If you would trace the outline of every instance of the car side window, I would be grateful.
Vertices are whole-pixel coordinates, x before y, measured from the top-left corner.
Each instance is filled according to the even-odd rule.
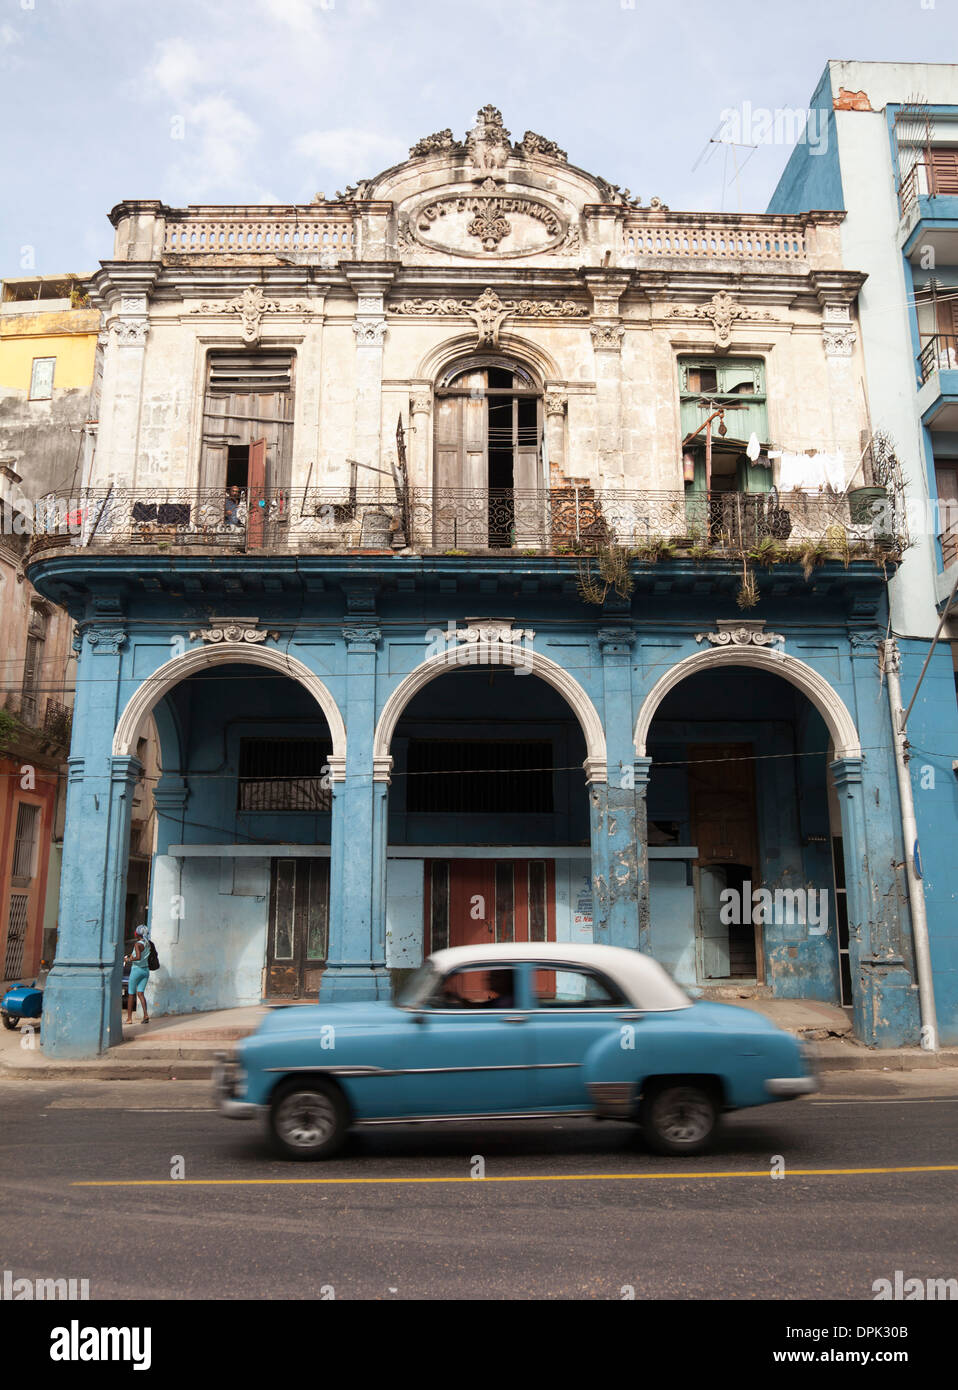
[[[426,1008],[439,1010],[454,1009],[515,1009],[517,996],[515,971],[510,967],[496,967],[482,968],[470,967],[450,972],[439,982],[426,1003]]]
[[[621,991],[610,981],[587,970],[576,968],[556,970],[539,967],[533,973],[533,996],[538,1008],[551,1010],[617,1007],[627,1002]]]

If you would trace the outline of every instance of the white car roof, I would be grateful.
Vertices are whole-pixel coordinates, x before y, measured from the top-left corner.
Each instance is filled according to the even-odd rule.
[[[635,1006],[651,1010],[669,1010],[691,1006],[691,1000],[675,983],[659,963],[635,950],[598,944],[509,942],[505,943],[448,948],[433,953],[429,960],[441,974],[469,965],[486,968],[496,963],[531,961],[591,967],[605,974],[619,986]]]

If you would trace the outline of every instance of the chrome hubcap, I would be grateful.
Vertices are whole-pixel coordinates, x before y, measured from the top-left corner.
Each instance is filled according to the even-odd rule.
[[[315,1092],[301,1092],[291,1094],[283,1098],[278,1107],[276,1117],[276,1130],[283,1140],[292,1146],[306,1148],[317,1147],[330,1138],[336,1128],[336,1113],[328,1096]]]
[[[657,1126],[661,1135],[671,1143],[694,1143],[705,1137],[711,1129],[713,1121],[712,1109],[706,1100],[697,1092],[690,1090],[677,1090],[668,1093],[657,1108]]]

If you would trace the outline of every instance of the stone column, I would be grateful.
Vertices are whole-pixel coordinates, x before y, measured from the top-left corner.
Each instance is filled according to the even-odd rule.
[[[384,342],[387,330],[385,317],[384,296],[395,275],[395,270],[381,265],[343,262],[342,268],[357,295],[357,309],[353,328],[356,339],[356,389],[353,440],[353,458],[373,469],[382,468],[382,374]],[[377,473],[360,468],[358,480],[359,490],[378,488],[383,480]]]
[[[346,705],[347,747],[345,760],[331,758],[332,792],[330,919],[328,961],[320,987],[320,1000],[365,1000],[390,997],[390,981],[386,966],[385,937],[386,810],[389,764],[374,768],[373,751],[376,717],[375,686],[377,651],[382,636],[377,624],[367,623],[343,628],[346,645]]]
[[[566,472],[565,445],[565,417],[567,402],[566,392],[559,388],[546,386],[544,399],[546,443],[550,475],[546,486],[559,487],[563,486],[563,476]]]
[[[599,769],[589,768],[591,834],[595,940],[600,943],[647,950],[649,935],[645,796],[651,760],[634,758],[631,686],[631,656],[635,633],[631,627],[599,629],[598,638],[602,658],[604,723],[607,748],[606,780],[602,780]]]
[[[622,380],[621,349],[625,332],[619,310],[619,301],[631,279],[629,271],[585,271],[585,277],[593,297],[593,320],[590,330],[594,351],[596,387],[598,487],[621,490],[624,486],[624,466],[622,442]]]
[[[432,411],[432,394],[430,389],[419,388],[412,393],[410,399],[410,420],[411,426],[408,457],[410,489],[428,496],[432,478],[432,471],[429,446],[430,422]],[[412,538],[407,538],[409,544],[413,543]]]
[[[149,293],[160,266],[110,263],[98,278],[97,296],[103,307],[107,338],[104,346],[100,417],[97,438],[97,455],[94,464],[97,483],[109,478],[123,479],[124,488],[136,487],[143,371],[149,324]]]

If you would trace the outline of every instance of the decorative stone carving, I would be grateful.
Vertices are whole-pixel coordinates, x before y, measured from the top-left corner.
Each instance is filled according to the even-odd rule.
[[[115,320],[112,325],[118,344],[124,346],[134,345],[141,346],[146,343],[149,325],[147,318],[141,319],[127,319]]]
[[[822,329],[824,350],[827,356],[851,357],[857,334],[851,322],[849,306],[845,304],[827,303],[823,306],[823,320]]]
[[[860,650],[866,648],[872,650],[883,640],[883,634],[877,629],[865,629],[849,632],[849,643],[852,648]]]
[[[423,138],[410,148],[410,158],[426,157],[433,154],[448,152],[452,150],[456,144],[451,129],[447,128]]]
[[[267,298],[261,286],[253,286],[245,288],[241,295],[227,302],[203,301],[191,309],[191,313],[211,313],[234,312],[240,315],[243,328],[243,338],[246,343],[255,344],[260,339],[263,316],[268,313],[293,312],[309,315],[312,311],[311,305],[302,301],[287,301]]]
[[[474,318],[478,333],[477,345],[497,345],[499,332],[504,319],[510,316],[533,317],[581,317],[588,314],[588,309],[570,300],[512,300],[502,301],[491,287],[487,287],[481,296],[472,301],[450,299],[432,300],[415,299],[403,301],[393,308],[393,312],[414,315],[462,315]]]
[[[88,631],[87,635],[89,644],[97,654],[108,655],[118,655],[127,640],[127,632],[122,629],[94,629]]]
[[[189,635],[192,641],[199,637],[206,643],[214,645],[226,642],[233,642],[249,644],[263,643],[269,637],[277,641],[280,635],[278,631],[272,631],[257,628],[258,619],[238,619],[233,621],[225,620],[207,628],[191,631]]]
[[[768,647],[785,642],[784,635],[764,631],[764,620],[719,620],[716,624],[718,631],[709,633],[697,633],[694,638],[698,644],[706,640],[713,646],[747,646]]]
[[[128,294],[121,296],[120,313],[124,315],[132,315],[145,316],[148,311],[146,294]]]
[[[546,390],[544,398],[544,406],[546,416],[562,416],[565,412],[567,401],[567,396],[564,391]]]
[[[437,193],[430,196],[409,214],[399,231],[430,250],[472,257],[487,255],[508,258],[535,254],[554,249],[562,243],[568,232],[566,220],[549,202],[530,193],[503,194],[492,178],[485,178],[476,192]],[[475,248],[463,242],[474,237],[481,245]],[[504,249],[501,244],[514,234],[513,245]]]
[[[430,413],[432,408],[432,397],[430,393],[421,393],[412,396],[410,407],[413,414],[421,413],[426,414]]]
[[[446,641],[470,644],[487,644],[503,646],[515,646],[526,640],[531,641],[535,635],[534,630],[513,628],[510,620],[492,621],[467,619],[467,627],[446,631]]]
[[[358,346],[381,346],[384,342],[386,331],[386,325],[383,319],[358,319],[352,324]]]
[[[725,346],[730,342],[732,324],[738,320],[772,320],[772,315],[764,311],[753,310],[737,302],[725,291],[718,291],[711,299],[704,304],[693,306],[674,306],[667,310],[665,317],[684,317],[710,320],[713,326],[717,346]]]
[[[595,350],[603,350],[620,351],[625,331],[623,326],[619,324],[594,324],[589,328]]]
[[[557,143],[527,129],[517,150],[524,156],[528,157],[536,155],[549,157],[563,162],[567,160],[567,153],[558,147]]]
[[[501,112],[490,104],[478,111],[476,126],[467,134],[467,149],[471,162],[480,173],[489,174],[503,168],[511,152],[510,133],[503,125]]]
[[[344,639],[348,646],[370,646],[375,647],[381,639],[381,629],[376,626],[366,625],[368,626],[347,626],[342,629]]]

